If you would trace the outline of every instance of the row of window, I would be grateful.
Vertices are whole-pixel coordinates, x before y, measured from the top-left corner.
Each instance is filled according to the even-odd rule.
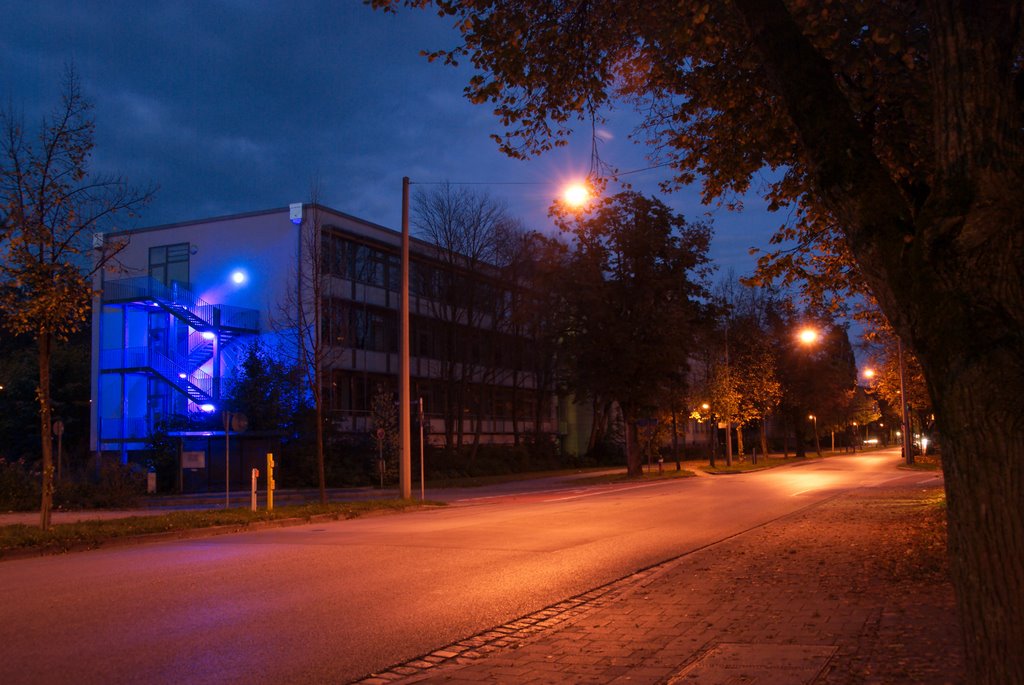
[[[321,240],[321,265],[325,274],[347,279],[366,285],[388,289],[396,293],[400,290],[401,267],[398,255],[383,251],[330,232],[324,231]],[[411,261],[410,292],[413,296],[442,301],[460,306],[471,304],[477,311],[495,311],[508,303],[509,294],[478,277],[418,261]]]
[[[522,356],[529,352],[529,346],[524,339],[500,332],[446,322],[425,317],[415,316],[411,318],[410,353],[421,358],[490,365],[502,368],[523,368]],[[368,351],[398,353],[398,318],[396,310],[359,304],[338,298],[324,298],[321,337],[330,345]]]
[[[514,418],[525,420],[533,419],[536,411],[537,392],[521,389],[516,392],[505,386],[475,385],[467,388],[468,396],[463,399],[467,419],[479,415],[486,418],[508,420]],[[330,384],[324,395],[329,410],[343,412],[372,412],[373,397],[381,387],[397,396],[394,376],[335,370],[330,377]],[[449,390],[445,383],[439,381],[417,380],[412,389],[412,396],[415,401],[423,397],[425,414],[436,416],[443,414],[446,394]]]

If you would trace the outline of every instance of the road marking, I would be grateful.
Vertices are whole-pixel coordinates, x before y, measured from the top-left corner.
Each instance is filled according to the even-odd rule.
[[[655,482],[651,483],[641,484],[631,486],[595,491],[587,491],[580,494],[563,497],[544,500],[546,502],[555,502],[605,494],[615,493],[662,484],[662,482]]]
[[[795,496],[806,493],[807,492],[809,492],[813,489],[807,489],[792,493],[791,496]]]
[[[581,488],[568,489],[564,488],[555,488],[555,489],[531,491],[524,491],[489,495],[469,498],[461,498],[453,501],[453,503],[481,501],[491,500],[512,497],[521,497],[535,495],[540,495],[561,492],[582,492]]]

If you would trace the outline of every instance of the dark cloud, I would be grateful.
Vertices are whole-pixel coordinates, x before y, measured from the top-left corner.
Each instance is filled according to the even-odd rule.
[[[31,125],[57,103],[64,64],[73,63],[95,108],[97,127],[93,169],[120,172],[136,182],[160,184],[158,196],[141,219],[147,225],[281,206],[309,198],[312,181],[319,178],[322,201],[338,209],[395,228],[399,222],[401,176],[417,181],[494,182],[479,188],[504,199],[532,228],[550,225],[545,213],[558,183],[588,170],[590,154],[589,129],[565,148],[528,163],[503,157],[489,137],[498,127],[488,108],[470,105],[461,95],[470,72],[427,63],[419,51],[454,46],[459,38],[446,21],[429,12],[402,11],[395,16],[376,12],[354,0],[303,0],[299,2],[228,0],[156,3],[121,0],[9,2],[0,30],[0,100],[22,111]],[[715,259],[735,263],[740,272],[749,270],[748,246],[767,244],[767,228],[777,223],[759,212],[736,217],[716,211]],[[623,170],[647,166],[643,148],[630,144],[631,116],[617,113],[600,132],[602,156]],[[667,198],[676,209],[694,217],[705,211],[692,190]],[[653,193],[668,172],[659,170],[630,177],[638,190]]]

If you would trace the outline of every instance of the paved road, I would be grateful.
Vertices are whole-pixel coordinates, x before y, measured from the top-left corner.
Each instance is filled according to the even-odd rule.
[[[0,683],[265,683],[346,682],[527,613],[806,506],[841,490],[930,477],[898,470],[897,451],[835,458],[759,473],[650,483],[568,488],[465,498],[444,509],[55,557],[11,561],[0,564]]]

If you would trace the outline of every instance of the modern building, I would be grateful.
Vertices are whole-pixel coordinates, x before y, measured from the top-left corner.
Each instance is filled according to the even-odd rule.
[[[160,421],[219,415],[247,342],[260,337],[271,347],[295,352],[300,331],[318,333],[325,403],[332,428],[339,433],[367,433],[371,428],[371,400],[378,387],[397,388],[400,233],[319,205],[303,205],[96,236],[95,250],[111,258],[95,284],[98,292],[93,311],[91,449],[129,462],[144,454]],[[431,441],[510,443],[527,433],[556,436],[559,428],[554,397],[513,351],[530,347],[522,333],[505,325],[497,308],[509,300],[495,270],[469,263],[414,238],[411,248],[411,374],[414,399],[423,397]],[[207,431],[182,448],[206,469],[206,484],[224,483],[223,465],[217,475],[210,471],[217,435]],[[240,477],[252,460],[240,451],[230,470]],[[199,450],[211,458],[198,460]]]

